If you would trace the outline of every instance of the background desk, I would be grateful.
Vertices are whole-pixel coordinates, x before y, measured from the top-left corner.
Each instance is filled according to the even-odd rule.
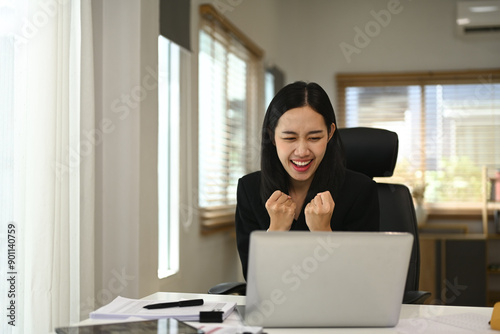
[[[438,328],[440,324],[432,320],[435,317],[440,317],[454,323],[455,329],[449,333],[500,333],[489,329],[488,322],[494,309],[487,307],[469,307],[453,306],[431,305],[403,305],[401,310],[400,321],[397,327],[393,328],[265,328],[265,332],[269,334],[302,333],[312,334],[317,333],[406,333],[410,334],[419,333],[444,333]],[[237,296],[180,293],[159,292],[143,298],[144,299],[153,300],[176,301],[180,299],[185,299],[202,298],[207,301],[233,301],[240,305],[245,305],[245,297]],[[233,322],[237,325],[240,321],[236,313],[225,321],[228,322]],[[470,325],[478,321],[480,327],[475,332],[470,330]]]

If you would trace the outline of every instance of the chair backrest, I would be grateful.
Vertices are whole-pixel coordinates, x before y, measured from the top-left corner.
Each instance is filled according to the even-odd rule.
[[[362,173],[371,177],[387,177],[392,176],[396,163],[398,151],[398,137],[396,133],[382,129],[358,127],[338,129],[345,151],[347,168]],[[420,257],[417,223],[413,201],[409,189],[404,185],[377,182],[380,207],[380,231],[408,232],[414,234],[414,241],[405,290],[410,291],[418,291],[419,281]]]

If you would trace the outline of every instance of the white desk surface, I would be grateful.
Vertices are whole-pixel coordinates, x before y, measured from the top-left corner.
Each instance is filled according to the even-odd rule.
[[[488,322],[491,318],[493,308],[487,307],[472,307],[429,305],[402,305],[400,316],[400,321],[395,328],[264,328],[264,332],[269,334],[290,333],[335,333],[339,332],[346,333],[438,333],[451,333],[455,334],[470,333],[494,333],[498,334],[499,332],[490,329]],[[181,299],[185,299],[202,298],[207,301],[233,301],[240,305],[245,305],[245,296],[240,296],[163,292],[157,292],[142,299],[173,301]],[[235,322],[235,326],[239,324],[239,316],[235,314],[229,317],[225,322]]]
[[[271,334],[285,334],[302,333],[306,334],[323,333],[348,333],[353,334],[364,333],[392,333],[399,334],[432,333],[441,334],[445,333],[456,334],[490,333],[499,334],[500,332],[491,330],[488,322],[491,318],[493,308],[487,307],[474,307],[427,305],[407,305],[403,304],[401,309],[400,320],[397,326],[393,328],[272,328],[264,327],[264,333]],[[153,300],[176,301],[183,299],[189,299],[202,298],[207,301],[213,301],[222,302],[233,301],[240,305],[245,305],[246,298],[242,296],[165,292],[158,292],[141,299]],[[224,324],[237,326],[241,325],[241,320],[237,312],[233,312],[224,322]],[[79,323],[79,325],[90,325],[104,323],[116,322],[116,320],[102,320],[87,319]],[[190,322],[194,326],[200,323]]]

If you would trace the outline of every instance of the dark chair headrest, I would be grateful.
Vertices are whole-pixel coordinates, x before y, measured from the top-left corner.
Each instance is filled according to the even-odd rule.
[[[392,176],[396,163],[398,152],[398,137],[396,133],[383,129],[359,127],[353,128],[344,128],[338,130],[343,144],[345,153],[347,168],[362,173],[371,177],[388,177]]]

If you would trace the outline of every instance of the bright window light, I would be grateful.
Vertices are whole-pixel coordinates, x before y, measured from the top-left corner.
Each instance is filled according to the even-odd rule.
[[[276,93],[275,90],[274,86],[275,78],[272,72],[266,71],[265,74],[265,105],[267,109],[267,107],[270,103]],[[266,109],[265,110],[264,108],[264,113],[266,110]]]
[[[159,56],[159,84],[158,155],[158,198],[159,202],[158,255],[158,277],[163,278],[175,274],[179,269],[179,127],[180,105],[180,91],[179,87],[180,77],[179,71],[180,65],[180,48],[163,36],[159,36],[158,44]]]

